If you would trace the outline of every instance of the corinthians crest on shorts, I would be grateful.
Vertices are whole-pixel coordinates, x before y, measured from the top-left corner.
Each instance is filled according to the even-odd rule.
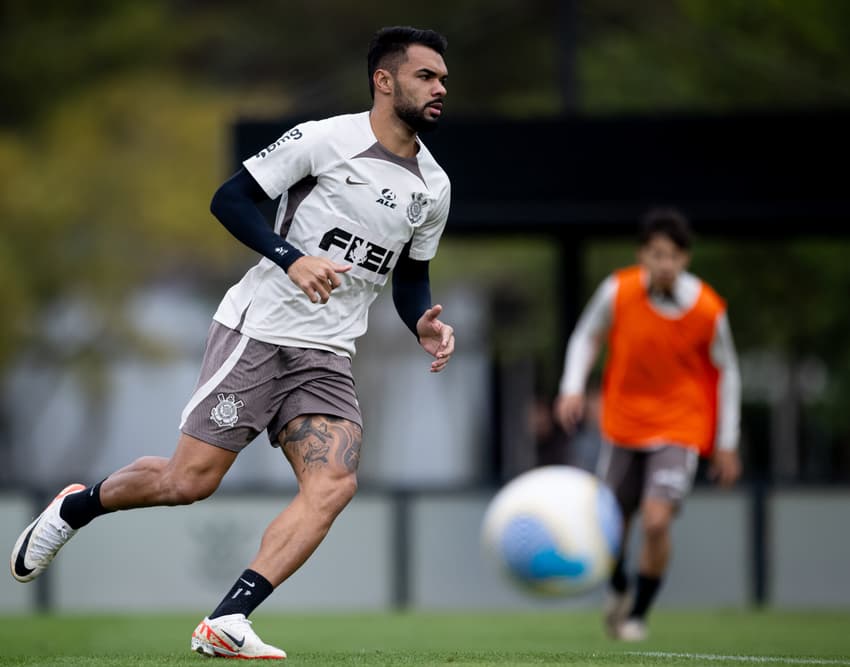
[[[425,208],[429,202],[427,193],[415,192],[411,194],[412,201],[408,205],[406,212],[406,216],[411,224],[416,225],[421,222]]]
[[[238,408],[244,407],[244,402],[236,399],[235,394],[227,394],[219,393],[217,396],[219,402],[216,406],[212,408],[210,417],[218,426],[228,428],[234,426],[238,421]]]

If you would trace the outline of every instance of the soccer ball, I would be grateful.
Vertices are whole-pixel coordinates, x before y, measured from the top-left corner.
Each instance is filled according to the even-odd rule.
[[[619,551],[622,529],[622,516],[613,493],[594,475],[578,468],[562,465],[550,465],[523,473],[504,486],[491,501],[484,516],[482,528],[482,548],[514,582],[532,592],[557,596],[577,595],[589,591],[609,577]]]

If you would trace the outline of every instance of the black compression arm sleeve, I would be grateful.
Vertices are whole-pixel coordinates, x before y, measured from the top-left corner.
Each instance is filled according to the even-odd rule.
[[[216,190],[211,202],[210,210],[229,232],[240,241],[247,246],[273,261],[286,271],[303,254],[279,235],[274,232],[257,206],[257,204],[268,199],[267,195],[246,169],[242,168]]]
[[[406,250],[402,255],[393,271],[392,287],[393,302],[400,317],[410,330],[417,336],[416,324],[425,311],[431,307],[431,299],[429,273],[429,262],[414,260],[408,257]]]

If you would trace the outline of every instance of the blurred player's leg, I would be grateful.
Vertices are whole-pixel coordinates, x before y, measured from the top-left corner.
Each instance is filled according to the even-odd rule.
[[[626,619],[617,631],[617,638],[628,641],[641,641],[648,637],[646,619],[660,589],[670,558],[672,547],[671,529],[674,520],[692,486],[697,464],[697,455],[695,451],[675,446],[665,446],[647,453],[645,487],[640,507],[642,536],[642,543],[635,589],[634,604]]]
[[[642,641],[648,638],[648,630],[644,620],[636,618],[629,618],[618,627],[616,638],[625,641]]]
[[[608,585],[603,606],[603,620],[607,634],[613,638],[618,638],[619,628],[626,619],[633,606],[634,600],[633,592],[629,590],[629,580],[626,570],[626,563],[627,559],[626,550],[631,523],[631,518],[624,519],[620,555],[609,579]]]
[[[618,635],[618,630],[620,626],[626,619],[633,606],[633,597],[628,589],[628,580],[625,569],[626,552],[622,551],[609,581],[609,586],[605,598],[603,609],[603,616],[606,632],[615,639]]]
[[[616,638],[626,641],[642,641],[648,637],[646,618],[661,586],[662,578],[667,569],[671,550],[671,527],[679,503],[656,497],[648,497],[643,502],[641,507],[643,540],[639,562],[639,570],[635,586],[634,603],[627,617],[619,626],[616,632]]]
[[[634,597],[628,586],[629,578],[626,569],[626,553],[632,520],[640,505],[640,498],[644,483],[645,454],[620,447],[604,442],[600,453],[597,474],[615,494],[623,517],[623,526],[621,540],[621,553],[610,578],[603,609],[603,620],[606,633],[613,638],[619,638],[619,629],[632,609]]]

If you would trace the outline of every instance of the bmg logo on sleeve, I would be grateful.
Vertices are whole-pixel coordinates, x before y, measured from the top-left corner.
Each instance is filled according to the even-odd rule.
[[[255,158],[264,158],[289,141],[298,140],[303,136],[302,131],[298,128],[293,128],[283,135],[277,140],[256,154]]]

